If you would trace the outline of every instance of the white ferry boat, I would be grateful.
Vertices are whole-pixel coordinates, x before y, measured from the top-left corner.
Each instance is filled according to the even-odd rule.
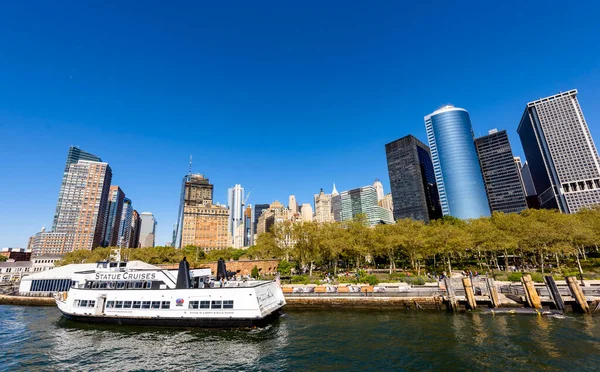
[[[66,292],[58,292],[55,297],[58,308],[66,318],[76,321],[132,325],[190,327],[251,327],[263,324],[280,315],[286,300],[277,281],[242,280],[227,280],[227,273],[224,262],[220,259],[216,278],[211,277],[210,269],[200,269],[190,270],[188,262],[184,259],[180,262],[179,270],[147,269],[128,268],[127,262],[98,262],[95,270],[82,271],[74,274],[71,288]]]

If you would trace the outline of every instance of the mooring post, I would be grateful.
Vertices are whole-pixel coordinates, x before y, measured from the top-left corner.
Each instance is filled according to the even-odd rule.
[[[544,276],[544,280],[547,287],[549,291],[551,297],[554,303],[556,308],[561,311],[564,311],[565,307],[564,302],[556,284],[552,276]]]
[[[491,298],[492,305],[494,308],[498,308],[500,306],[497,289],[495,282],[493,278],[488,278],[487,277],[486,282],[488,289],[490,300]]]
[[[590,314],[590,309],[585,296],[576,278],[571,276],[566,278],[566,281],[569,287],[572,296],[576,301],[583,311]]]
[[[531,275],[527,274],[522,276],[521,281],[523,285],[525,293],[526,298],[529,306],[538,309],[542,308],[541,302],[538,294],[535,288],[535,286],[531,278]]]
[[[476,304],[473,288],[471,280],[469,277],[463,277],[462,281],[466,296],[468,305],[471,310],[475,310],[477,305]]]
[[[454,289],[451,278],[446,277],[444,280],[445,285],[448,296],[448,302],[449,310],[456,312],[457,310],[457,303]]]

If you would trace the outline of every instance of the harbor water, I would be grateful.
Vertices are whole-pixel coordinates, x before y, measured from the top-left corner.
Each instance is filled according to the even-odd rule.
[[[600,365],[600,317],[574,315],[545,317],[526,315],[499,315],[467,313],[453,315],[443,312],[361,310],[288,310],[284,316],[265,328],[248,330],[169,329],[79,324],[63,319],[55,307],[0,306],[0,371],[58,370],[139,371],[149,370],[308,371],[333,370],[355,371],[364,370],[500,370],[597,371]]]

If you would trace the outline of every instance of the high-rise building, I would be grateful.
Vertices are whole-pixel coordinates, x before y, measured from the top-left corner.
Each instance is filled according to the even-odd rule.
[[[516,213],[528,208],[518,165],[515,161],[506,131],[494,129],[489,131],[488,135],[477,138],[475,142],[491,211],[493,212]]]
[[[157,222],[152,213],[150,212],[144,212],[140,214],[141,224],[139,242],[139,246],[142,248],[155,246],[155,234]]]
[[[244,247],[251,247],[254,243],[254,237],[255,233],[254,226],[254,217],[252,205],[245,206],[244,215]]]
[[[438,192],[443,215],[449,215],[462,219],[477,218],[490,215],[490,211],[487,198],[480,166],[475,147],[473,133],[469,113],[464,109],[451,106],[446,106],[424,117]]]
[[[378,205],[391,212],[393,212],[393,200],[392,195],[393,194],[389,193],[385,195],[383,199],[378,202]]]
[[[66,182],[71,163],[72,164],[76,164],[80,160],[86,160],[96,162],[103,162],[100,158],[90,153],[84,151],[75,146],[71,146],[68,151],[68,153],[61,186],[60,190],[56,209],[53,220],[52,231],[56,230],[58,219],[60,212],[65,191]]]
[[[342,210],[341,197],[335,186],[335,182],[333,185],[333,189],[331,195],[331,207],[333,219],[333,221],[339,222],[342,221]]]
[[[374,187],[377,193],[377,200],[378,202],[382,200],[385,196],[384,189],[382,183],[377,178],[373,184],[373,188]]]
[[[206,252],[213,250],[218,250],[225,249],[230,246],[229,241],[228,225],[229,219],[229,211],[227,207],[210,203],[191,206],[186,206],[182,226],[182,236],[181,247],[191,245],[199,247]]]
[[[340,195],[341,207],[341,220],[344,221],[351,220],[360,214],[364,214],[366,216],[368,223],[372,226],[378,224],[385,223],[389,224],[394,223],[392,213],[384,208],[378,205],[377,200],[377,193],[375,188],[371,185],[347,191],[343,191]]]
[[[141,223],[141,219],[139,214],[137,210],[133,210],[132,213],[130,233],[129,248],[140,248],[140,237]]]
[[[121,218],[125,196],[124,192],[120,188],[119,186],[110,186],[107,219],[103,242],[103,247],[111,246],[113,247],[118,245],[119,237],[119,232],[121,225]]]
[[[239,248],[243,247],[243,214],[244,194],[244,190],[238,183],[232,188],[228,188],[228,206],[230,214],[228,225],[228,230],[230,238],[230,244],[235,248]]]
[[[121,216],[119,225],[118,240],[117,245],[125,248],[129,247],[131,236],[131,229],[133,213],[132,203],[130,199],[125,197],[123,200],[123,204]]]
[[[409,135],[385,145],[392,199],[394,220],[409,218],[427,222],[433,219],[442,218],[442,213],[435,176],[434,168],[432,162],[429,147],[411,135]]]
[[[269,209],[271,205],[267,204],[255,204],[253,207],[253,212],[254,230],[253,230],[255,235],[258,235],[259,231],[258,229],[258,225],[259,219],[263,212],[264,211]]]
[[[600,162],[597,151],[577,98],[578,90],[572,90],[534,101],[528,103],[517,130],[519,134],[541,208],[558,209],[566,213],[574,213],[584,207],[600,204]]]
[[[295,195],[290,195],[289,198],[288,203],[288,207],[290,210],[292,214],[294,214],[298,213],[298,207]]]
[[[68,170],[63,178],[57,209],[58,213],[54,221],[55,229],[50,232],[40,232],[38,239],[34,239],[33,256],[44,254],[63,254],[75,250],[89,250],[102,245],[106,224],[106,215],[108,207],[108,197],[110,184],[112,176],[111,170],[107,163],[84,160],[79,160],[68,165]],[[68,153],[71,157],[73,147]]]
[[[301,217],[302,221],[307,222],[312,222],[313,220],[313,210],[310,204],[308,203],[303,203],[301,206]]]
[[[523,182],[528,208],[535,209],[539,209],[540,207],[538,196],[532,178],[527,160],[523,166],[522,165],[521,172],[521,178]]]
[[[178,248],[182,247],[183,222],[185,213],[187,207],[197,207],[207,205],[211,205],[213,201],[213,185],[209,183],[209,178],[205,178],[202,174],[193,174],[191,173],[183,177],[178,217],[174,241],[172,243],[173,246]]]
[[[315,215],[315,222],[333,222],[332,203],[332,194],[325,194],[322,188],[319,193],[314,195]]]

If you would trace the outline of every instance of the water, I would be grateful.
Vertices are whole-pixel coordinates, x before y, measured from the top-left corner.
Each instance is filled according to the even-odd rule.
[[[255,370],[274,371],[297,370],[309,371],[332,370],[356,371],[361,370],[551,370],[596,371],[600,369],[600,317],[574,315],[565,317],[541,317],[525,315],[449,314],[442,312],[340,310],[303,311],[288,309],[285,316],[264,329],[244,330],[179,330],[173,329],[86,325],[65,320],[55,308],[0,306],[0,370],[67,370],[130,371],[153,370]]]

